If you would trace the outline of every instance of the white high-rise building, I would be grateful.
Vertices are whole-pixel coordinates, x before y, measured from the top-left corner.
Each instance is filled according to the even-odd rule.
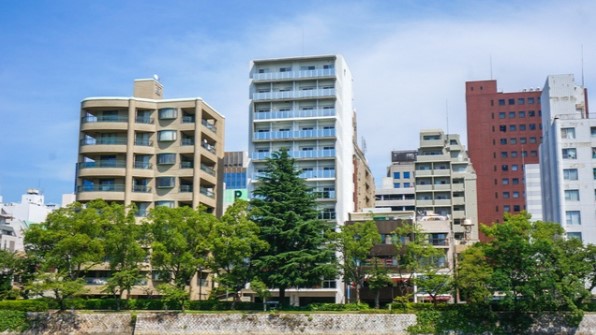
[[[252,62],[250,72],[250,114],[248,185],[250,193],[259,174],[265,171],[265,160],[274,152],[286,147],[302,172],[302,176],[319,196],[317,200],[321,219],[333,221],[340,225],[349,220],[348,213],[356,211],[359,204],[371,203],[374,198],[374,184],[368,185],[373,180],[369,172],[364,182],[354,180],[364,164],[364,170],[368,169],[355,144],[355,116],[352,104],[352,78],[351,73],[343,57],[336,55],[298,57],[257,60]],[[344,301],[344,290],[340,279],[323,280],[319,288],[292,290],[287,291],[291,304],[298,305],[301,301]],[[366,187],[356,187],[358,183],[367,184]]]
[[[553,75],[548,77],[541,96],[543,139],[540,149],[540,163],[542,190],[542,202],[544,220],[560,223],[565,229],[568,237],[579,238],[588,243],[596,243],[596,213],[594,209],[596,205],[596,120],[588,117],[586,90],[575,83],[573,75]]]

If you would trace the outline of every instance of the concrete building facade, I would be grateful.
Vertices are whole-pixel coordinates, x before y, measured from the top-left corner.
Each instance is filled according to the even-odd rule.
[[[352,76],[345,60],[339,55],[314,56],[256,60],[252,62],[250,71],[249,146],[248,188],[250,192],[258,181],[259,175],[265,171],[265,160],[274,152],[283,148],[287,149],[301,171],[301,176],[318,196],[317,202],[320,218],[342,225],[356,208],[374,203],[374,184],[363,154],[357,147],[355,114],[352,104]],[[287,291],[291,303],[296,304],[311,301],[341,302],[345,300],[341,280],[322,278],[321,287]]]
[[[376,198],[375,207],[389,209],[392,211],[415,211],[415,165],[417,150],[408,150],[406,151],[392,151],[391,156],[391,164],[387,169],[387,175],[383,178],[381,188],[376,189],[375,200]]]
[[[195,208],[201,204],[210,212],[221,216],[223,195],[222,162],[224,154],[224,117],[200,98],[163,99],[163,85],[156,79],[143,79],[134,81],[134,93],[132,97],[94,97],[84,99],[81,104],[79,146],[76,179],[76,201],[85,202],[100,198],[109,201],[119,202],[126,205],[135,204],[138,210],[137,216],[145,216],[148,210],[155,206],[191,206]]]
[[[587,99],[587,91],[575,82],[573,75],[552,75],[547,78],[542,94],[543,128],[543,142],[540,148],[540,165],[542,193],[542,204],[544,220],[560,223],[565,229],[568,237],[581,239],[587,243],[596,243],[596,213],[594,209],[596,205],[596,119],[589,118]]]
[[[453,227],[454,236],[456,240],[464,239],[466,233],[465,226],[473,225],[475,227],[469,234],[468,238],[474,241],[478,240],[478,216],[476,176],[475,171],[464,147],[461,142],[458,134],[445,134],[441,129],[429,129],[420,131],[420,146],[418,150],[415,165],[415,204],[418,217],[423,217],[436,214],[444,217],[448,217]]]
[[[541,141],[541,126],[540,89],[536,88],[525,89],[519,92],[498,92],[496,80],[465,82],[466,96],[467,128],[468,152],[477,174],[478,193],[478,219],[480,223],[489,224],[502,221],[505,212],[517,213],[527,209],[524,180],[524,164],[538,164],[538,147]]]
[[[239,151],[235,152],[225,152],[223,163],[223,175],[225,187],[223,203],[224,209],[224,214],[226,209],[238,199],[248,200],[247,181],[248,153],[244,151]]]

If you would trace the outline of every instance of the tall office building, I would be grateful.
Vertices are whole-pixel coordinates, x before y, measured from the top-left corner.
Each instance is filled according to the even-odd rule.
[[[200,98],[166,99],[162,97],[163,85],[156,79],[143,79],[134,81],[134,93],[132,97],[96,97],[84,99],[81,104],[79,146],[76,181],[76,200],[82,202],[98,199],[137,205],[139,216],[144,216],[149,208],[156,206],[205,206],[209,212],[221,215],[223,190],[221,164],[224,154],[224,117]]]
[[[496,80],[466,82],[466,100],[468,153],[476,171],[478,190],[478,208],[479,222],[486,224],[502,221],[504,212],[517,213],[526,209],[523,164],[538,164],[538,148],[541,138],[541,126],[540,89],[526,89],[520,92],[503,93],[497,91],[497,84]]]
[[[357,207],[374,202],[374,184],[366,162],[356,144],[355,116],[352,105],[352,80],[351,73],[344,59],[336,55],[256,60],[252,62],[250,72],[250,108],[249,151],[250,161],[248,170],[249,192],[253,189],[260,173],[265,172],[265,159],[271,156],[272,152],[285,148],[296,161],[297,167],[303,171],[301,175],[318,196],[317,202],[321,219],[333,221],[340,225],[348,219],[348,213],[355,211]],[[288,295],[293,305],[310,301],[344,301],[344,289],[340,280],[322,278],[321,286],[316,288],[289,290]],[[360,186],[366,182],[369,186]]]
[[[568,237],[578,238],[587,243],[596,243],[596,213],[594,209],[596,205],[596,119],[588,118],[587,91],[575,83],[573,75],[549,75],[541,96],[543,116],[543,142],[540,148],[540,167],[542,187],[542,199],[544,219],[548,221],[559,222],[565,229]]]
[[[247,176],[248,156],[246,151],[237,151],[235,152],[225,152],[223,163],[223,175],[225,187],[223,203],[224,211],[238,199],[248,200],[247,183]]]
[[[440,129],[430,129],[420,131],[420,146],[418,150],[415,165],[415,204],[418,217],[437,215],[448,218],[452,228],[455,240],[464,241],[478,241],[477,187],[475,170],[457,134],[446,134]],[[469,233],[465,230],[469,227],[473,227]]]

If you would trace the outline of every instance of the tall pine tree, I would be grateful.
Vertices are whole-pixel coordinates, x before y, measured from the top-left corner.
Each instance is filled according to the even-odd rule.
[[[295,168],[294,160],[289,155],[286,149],[271,154],[273,156],[267,160],[266,172],[257,184],[253,193],[252,207],[253,221],[260,226],[260,238],[269,244],[269,248],[258,255],[255,264],[260,270],[259,278],[269,287],[279,289],[280,304],[284,305],[285,289],[295,287],[308,287],[319,284],[324,278],[333,278],[337,272],[337,265],[333,248],[329,243],[330,233],[332,226],[318,218],[318,212],[316,208],[315,196],[299,176],[300,171]]]

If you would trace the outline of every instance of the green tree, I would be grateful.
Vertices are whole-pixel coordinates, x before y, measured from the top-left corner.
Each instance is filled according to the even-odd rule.
[[[18,275],[22,268],[22,257],[20,257],[14,252],[6,250],[0,249],[0,300],[3,299],[16,298],[15,293],[18,297],[18,291],[13,290],[13,283],[15,279]]]
[[[453,286],[453,280],[451,275],[441,274],[432,270],[417,277],[416,282],[419,292],[422,292],[430,296],[433,303],[436,307],[438,301],[437,299],[439,295],[447,294],[452,292]]]
[[[188,285],[189,291],[185,293],[191,297],[191,281],[197,272],[198,268],[207,266],[209,250],[213,247],[209,237],[212,229],[218,220],[213,215],[206,212],[204,208],[194,209],[187,207],[172,208],[164,207],[155,207],[149,214],[145,222],[146,228],[150,233],[150,237],[152,250],[151,259],[153,270],[161,274],[166,282],[170,283],[180,291],[185,291]]]
[[[367,221],[363,222],[359,222],[341,227],[341,231],[336,234],[335,238],[338,250],[341,256],[341,264],[345,281],[348,286],[353,282],[355,285],[356,303],[360,303],[360,290],[364,284],[367,272],[364,264],[369,258],[374,245],[379,243],[381,237],[374,221]]]
[[[47,296],[45,294],[51,293],[48,297],[55,299],[58,302],[60,310],[66,310],[66,300],[75,296],[85,293],[86,291],[84,287],[85,283],[82,278],[73,279],[63,273],[55,272],[45,272],[39,274],[33,282],[28,285],[28,289],[34,294],[41,297]]]
[[[373,258],[372,263],[372,267],[370,271],[367,279],[368,285],[370,289],[375,295],[375,308],[378,309],[380,308],[380,293],[381,289],[386,287],[392,284],[392,280],[388,274],[388,271],[384,263],[382,264],[378,258]]]
[[[461,259],[458,263],[457,275],[455,279],[455,285],[459,290],[462,297],[468,303],[476,305],[484,305],[490,302],[493,294],[491,290],[490,279],[493,273],[493,269],[489,264],[483,249],[480,245],[473,245],[461,254]]]
[[[271,293],[269,289],[266,285],[265,283],[258,279],[253,279],[250,284],[251,289],[256,293],[257,297],[261,298],[262,299],[263,307],[263,311],[266,311],[267,301],[267,300],[271,295]]]
[[[261,280],[271,287],[279,288],[280,303],[283,307],[285,297],[285,289],[292,287],[308,287],[319,283],[325,278],[333,278],[337,272],[337,265],[333,249],[330,245],[330,233],[332,226],[318,219],[318,212],[316,208],[315,196],[299,176],[300,172],[295,168],[294,161],[289,155],[286,149],[273,153],[272,157],[268,159],[264,176],[260,178],[253,193],[254,198],[251,202],[253,219],[260,228],[260,237],[270,245],[266,251],[260,253],[254,264],[259,268]]]
[[[210,239],[212,244],[209,265],[212,272],[217,274],[217,280],[221,286],[234,292],[234,305],[240,298],[238,293],[250,280],[253,276],[253,270],[252,261],[255,255],[268,247],[267,243],[259,238],[259,227],[249,219],[248,206],[248,202],[241,200],[237,200],[233,205],[228,208],[220,221],[215,222],[212,230]]]

